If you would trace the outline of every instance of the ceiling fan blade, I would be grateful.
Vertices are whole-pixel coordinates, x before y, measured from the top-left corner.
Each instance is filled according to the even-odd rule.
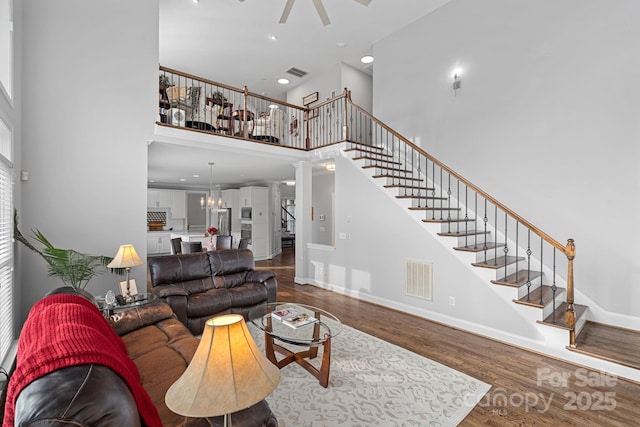
[[[371,0],[354,0],[357,2],[365,6],[368,6],[371,2]],[[245,1],[243,0],[242,0],[240,1]]]
[[[322,0],[312,0],[314,5],[321,20],[324,26],[330,25],[330,21],[326,11],[323,5]]]
[[[286,3],[281,16],[279,23],[283,24],[287,22],[288,17],[295,1],[296,0],[287,0],[287,3]]]

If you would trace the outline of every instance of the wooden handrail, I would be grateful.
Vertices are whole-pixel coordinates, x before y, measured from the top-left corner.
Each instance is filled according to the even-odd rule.
[[[543,239],[566,255],[568,255],[568,248],[557,241],[506,206],[472,183],[457,173],[440,161],[429,154],[419,147],[383,123],[378,120],[361,107],[349,99],[352,106],[371,120],[424,156],[470,188],[515,219]]]

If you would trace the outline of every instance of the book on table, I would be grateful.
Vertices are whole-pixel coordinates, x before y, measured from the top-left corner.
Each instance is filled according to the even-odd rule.
[[[299,314],[300,310],[294,307],[288,307],[275,311],[271,313],[271,316],[276,319],[281,320],[295,316]]]
[[[282,320],[282,323],[293,328],[298,328],[302,326],[314,323],[318,321],[318,318],[312,317],[305,313],[302,313],[295,316],[286,318]]]

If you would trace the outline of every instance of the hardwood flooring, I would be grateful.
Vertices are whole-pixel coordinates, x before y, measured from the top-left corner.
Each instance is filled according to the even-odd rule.
[[[271,260],[256,262],[257,267],[275,271],[278,279],[278,300],[303,303],[328,310],[340,318],[343,323],[491,384],[492,388],[460,425],[469,426],[640,426],[640,384],[612,377],[543,355],[521,349],[454,328],[309,285],[294,284],[294,248],[284,248],[283,254]]]

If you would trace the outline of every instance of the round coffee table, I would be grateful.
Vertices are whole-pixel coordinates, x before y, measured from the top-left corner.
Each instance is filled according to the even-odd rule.
[[[338,318],[324,310],[303,304],[276,302],[252,309],[249,313],[248,317],[253,324],[265,333],[265,352],[268,359],[280,369],[293,362],[297,363],[319,380],[320,385],[326,388],[328,384],[330,365],[331,339],[339,334],[342,329],[342,324]],[[287,322],[300,316],[316,319],[316,321],[297,327],[289,326]],[[319,347],[323,348],[322,359],[319,370],[308,361],[317,357]],[[290,309],[296,313],[280,320],[271,314]],[[284,347],[274,341],[308,348],[299,352],[295,352]],[[276,357],[275,352],[281,353],[285,357],[278,361]]]

